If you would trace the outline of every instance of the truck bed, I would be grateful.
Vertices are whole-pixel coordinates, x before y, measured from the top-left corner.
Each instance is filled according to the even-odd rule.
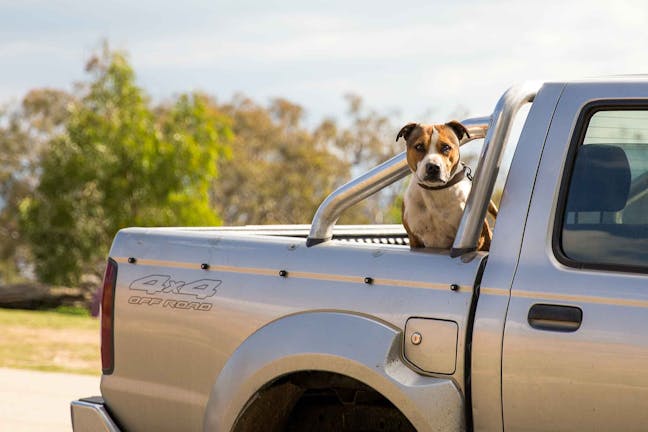
[[[401,400],[403,391],[411,392],[412,381],[422,400],[410,407],[433,417],[441,414],[426,408],[426,389],[442,387],[451,393],[452,408],[440,407],[454,425],[464,413],[460,395],[464,380],[464,342],[474,283],[485,254],[478,253],[460,260],[450,258],[448,251],[426,250],[411,251],[406,245],[406,235],[401,226],[381,225],[366,227],[337,227],[334,240],[310,249],[305,246],[309,226],[280,226],[225,228],[132,228],[119,231],[109,256],[118,264],[115,304],[114,373],[102,376],[102,395],[117,420],[138,430],[201,430],[203,426],[236,419],[219,411],[226,408],[219,401],[250,397],[242,394],[256,390],[256,379],[273,379],[254,374],[250,379],[242,377],[256,361],[264,363],[263,370],[272,374],[276,367],[287,368],[285,372],[318,369],[313,361],[321,361],[322,355],[298,343],[307,334],[306,343],[324,342],[340,344],[342,337],[350,339],[341,345],[362,354],[358,360],[344,360],[345,352],[331,358],[330,366],[339,361],[337,372],[365,382],[386,382],[382,393],[392,401]],[[444,374],[417,375],[401,360],[401,336],[410,317],[432,317],[438,322],[450,322],[457,335],[443,351],[449,353],[454,367]],[[215,385],[217,378],[234,379],[242,395],[224,394],[227,385]],[[306,326],[322,332],[320,339],[302,331]],[[255,343],[286,349],[266,351]],[[262,331],[275,336],[252,337]],[[358,366],[357,373],[348,368]]]

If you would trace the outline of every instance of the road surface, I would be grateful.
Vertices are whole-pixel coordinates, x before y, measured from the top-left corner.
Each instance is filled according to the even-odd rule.
[[[0,431],[29,432],[71,432],[71,424],[69,404],[71,400],[94,395],[99,395],[99,376],[92,376],[31,371],[0,368]]]

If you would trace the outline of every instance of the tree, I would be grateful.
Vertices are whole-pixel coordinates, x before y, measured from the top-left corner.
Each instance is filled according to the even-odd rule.
[[[226,224],[274,224],[309,223],[317,207],[326,196],[343,181],[348,178],[349,166],[333,154],[322,136],[313,133],[302,124],[304,113],[302,107],[284,99],[274,99],[267,109],[241,96],[219,107],[232,118],[232,126],[235,136],[232,146],[232,156],[230,160],[221,160],[219,165],[220,177],[213,183],[214,200]]]
[[[134,73],[123,54],[105,49],[88,62],[87,69],[93,79],[80,89],[81,95],[73,105],[63,131],[51,139],[48,150],[42,159],[40,180],[35,192],[21,203],[22,227],[30,244],[37,274],[42,281],[60,284],[77,284],[84,273],[100,274],[112,238],[120,228],[132,226],[185,225],[217,225],[220,221],[209,199],[209,187],[217,175],[217,162],[227,155],[227,143],[231,136],[228,119],[209,104],[206,97],[199,95],[182,95],[165,107],[153,109],[143,90],[136,85]]]
[[[20,216],[19,207],[23,199],[33,192],[37,184],[41,156],[48,146],[49,137],[60,132],[69,114],[68,106],[73,100],[73,96],[63,91],[51,89],[37,89],[29,92],[17,106],[7,106],[0,114],[0,261],[2,268],[0,278],[5,284],[20,280],[20,269],[28,264],[28,249],[25,239],[20,230]]]
[[[388,117],[372,109],[367,109],[361,97],[352,93],[345,95],[348,105],[349,126],[340,128],[335,141],[335,146],[341,150],[347,160],[354,166],[364,170],[371,168],[395,155],[403,150],[402,144],[395,141],[395,128]]]
[[[364,173],[399,153],[403,150],[402,144],[394,140],[397,130],[387,116],[371,109],[366,108],[361,97],[352,93],[345,96],[348,104],[348,123],[342,127],[332,120],[324,121],[317,131],[327,130],[328,145],[350,166],[350,174],[354,177]],[[398,198],[403,192],[404,183],[398,183],[381,191],[361,202],[345,212],[340,219],[339,223],[393,223],[400,222],[400,202]]]
[[[273,99],[266,108],[241,95],[218,107],[231,117],[235,136],[231,160],[222,160],[219,169],[221,174],[214,184],[214,199],[226,225],[310,223],[317,208],[328,194],[337,187],[396,154],[400,146],[394,143],[394,131],[387,118],[374,111],[365,109],[360,96],[348,95],[350,121],[344,127],[333,119],[325,119],[310,129],[304,123],[305,112],[301,106],[282,98]],[[378,194],[346,211],[341,219],[341,223],[371,223],[395,220],[390,209],[395,196],[396,188]]]

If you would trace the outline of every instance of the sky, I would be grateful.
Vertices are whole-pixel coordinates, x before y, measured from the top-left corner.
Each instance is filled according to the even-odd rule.
[[[362,96],[367,106],[391,117],[396,125],[407,121],[438,122],[460,115],[489,115],[502,92],[512,85],[529,79],[546,81],[648,72],[648,4],[644,0],[532,1],[489,0],[421,1],[315,1],[311,0],[255,1],[188,0],[169,2],[146,0],[74,1],[0,0],[0,105],[18,100],[30,89],[47,86],[71,90],[73,82],[84,79],[83,64],[107,39],[111,47],[127,51],[141,86],[155,99],[161,100],[185,91],[202,90],[224,101],[240,92],[263,104],[275,97],[283,97],[303,105],[311,123],[330,115],[344,122],[346,107],[343,95],[350,92]]]

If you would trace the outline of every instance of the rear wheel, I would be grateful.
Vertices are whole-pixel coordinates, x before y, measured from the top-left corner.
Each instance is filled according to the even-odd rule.
[[[354,379],[341,375],[331,373],[310,371],[297,373],[280,379],[259,392],[239,419],[235,428],[237,432],[262,430],[295,432],[300,431],[324,432],[337,431],[390,431],[407,432],[416,430],[402,413],[382,395],[370,387]]]

